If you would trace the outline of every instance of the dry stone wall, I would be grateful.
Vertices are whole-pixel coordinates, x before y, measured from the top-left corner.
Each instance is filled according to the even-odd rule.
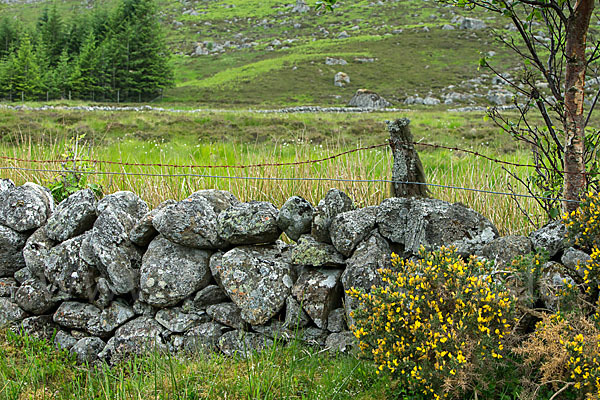
[[[392,251],[405,257],[415,257],[420,247],[455,246],[462,255],[479,254],[502,262],[517,254],[527,253],[538,242],[558,253],[563,251],[559,232],[538,232],[529,237],[498,238],[498,231],[487,218],[464,206],[433,199],[391,198],[374,207],[356,208],[347,194],[332,188],[316,206],[294,195],[279,210],[269,202],[241,202],[227,191],[201,190],[180,201],[166,201],[153,210],[134,193],[124,191],[111,194],[99,200],[88,189],[77,192],[56,206],[47,190],[31,182],[18,187],[8,180],[0,180],[0,324],[54,341],[58,347],[71,350],[82,363],[101,359],[114,362],[149,348],[170,351],[220,351],[229,355],[265,348],[277,338],[285,341],[296,335],[303,341],[342,352],[355,345],[348,328],[352,323],[351,311],[358,305],[344,291],[352,287],[368,290],[382,281],[377,269],[388,266]],[[283,232],[292,241],[288,244],[279,239]]]

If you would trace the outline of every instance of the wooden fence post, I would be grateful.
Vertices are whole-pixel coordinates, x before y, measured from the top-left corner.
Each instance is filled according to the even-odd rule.
[[[406,118],[386,122],[390,135],[390,146],[392,150],[394,159],[392,170],[392,179],[394,182],[391,186],[391,197],[428,197],[428,191],[423,167],[418,155],[414,147],[412,135],[409,128],[410,120]],[[413,183],[402,183],[404,182],[415,182]]]

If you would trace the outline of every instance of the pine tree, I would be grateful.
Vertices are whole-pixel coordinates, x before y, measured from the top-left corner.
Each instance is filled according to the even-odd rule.
[[[29,35],[25,34],[22,39],[11,67],[14,69],[14,79],[13,83],[16,94],[21,95],[29,99],[37,98],[43,90],[43,84],[37,55],[36,54]]]
[[[2,17],[0,20],[0,59],[7,57],[9,53],[13,51],[16,46],[19,37],[17,24],[12,21],[7,17]]]
[[[71,76],[71,83],[74,91],[78,93],[80,97],[86,96],[95,100],[95,96],[98,90],[98,57],[96,51],[96,41],[94,33],[90,32],[82,44],[80,53],[73,67],[73,70]]]
[[[62,19],[59,14],[56,7],[56,3],[55,2],[50,10],[45,9],[38,23],[38,31],[40,35],[41,42],[45,50],[48,64],[52,67],[56,65],[63,49],[66,43],[66,39],[64,29],[64,25]]]
[[[67,97],[69,92],[72,88],[71,77],[73,74],[73,65],[67,49],[65,46],[60,56],[57,65],[52,71],[52,85],[51,90],[53,97],[59,97],[63,99]]]

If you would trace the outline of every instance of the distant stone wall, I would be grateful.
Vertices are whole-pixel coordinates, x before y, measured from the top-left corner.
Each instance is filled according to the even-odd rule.
[[[560,233],[535,233],[530,237],[501,237],[489,220],[465,206],[432,199],[389,198],[378,206],[356,208],[351,199],[341,191],[332,188],[316,207],[300,197],[291,197],[279,210],[269,202],[241,202],[227,191],[201,190],[181,201],[167,201],[153,210],[134,193],[122,191],[97,200],[89,189],[77,192],[56,206],[46,188],[30,183],[17,187],[10,180],[0,180],[0,324],[53,340],[57,346],[72,350],[81,362],[102,359],[113,362],[149,347],[169,351],[220,351],[229,355],[264,348],[276,338],[287,340],[296,333],[301,340],[337,351],[345,351],[355,345],[352,333],[348,331],[355,302],[344,294],[351,286],[367,290],[381,282],[377,269],[388,266],[392,251],[405,257],[415,257],[420,247],[455,246],[462,255],[480,254],[501,262],[517,254],[530,252],[532,245],[561,246]],[[292,241],[289,245],[279,239],[283,232]]]

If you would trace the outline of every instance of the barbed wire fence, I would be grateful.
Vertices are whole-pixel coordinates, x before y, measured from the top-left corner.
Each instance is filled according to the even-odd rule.
[[[496,196],[506,196],[516,201],[520,199],[549,200],[565,202],[574,202],[569,200],[516,192],[510,185],[504,190],[493,190],[476,187],[469,187],[441,182],[422,182],[400,181],[382,177],[373,179],[346,177],[318,176],[267,176],[263,174],[247,175],[242,174],[204,173],[208,170],[250,170],[268,167],[274,168],[306,166],[325,163],[352,154],[375,149],[389,148],[390,141],[374,145],[360,147],[319,158],[288,162],[274,162],[239,164],[210,164],[144,163],[108,160],[96,158],[62,158],[46,159],[0,156],[2,175],[6,175],[5,171],[11,171],[23,174],[77,174],[91,176],[102,176],[112,178],[122,177],[124,179],[129,177],[171,179],[224,180],[254,182],[283,182],[322,183],[331,182],[355,184],[392,184],[423,185],[444,190],[454,190]],[[506,161],[495,158],[474,150],[418,141],[406,144],[423,148],[436,149],[462,153],[475,157],[479,157],[502,167],[521,168],[540,168],[533,164]],[[69,167],[84,164],[92,167],[81,169]],[[159,172],[147,170],[160,168]],[[126,170],[134,167],[137,171]],[[111,170],[117,167],[121,170]]]

